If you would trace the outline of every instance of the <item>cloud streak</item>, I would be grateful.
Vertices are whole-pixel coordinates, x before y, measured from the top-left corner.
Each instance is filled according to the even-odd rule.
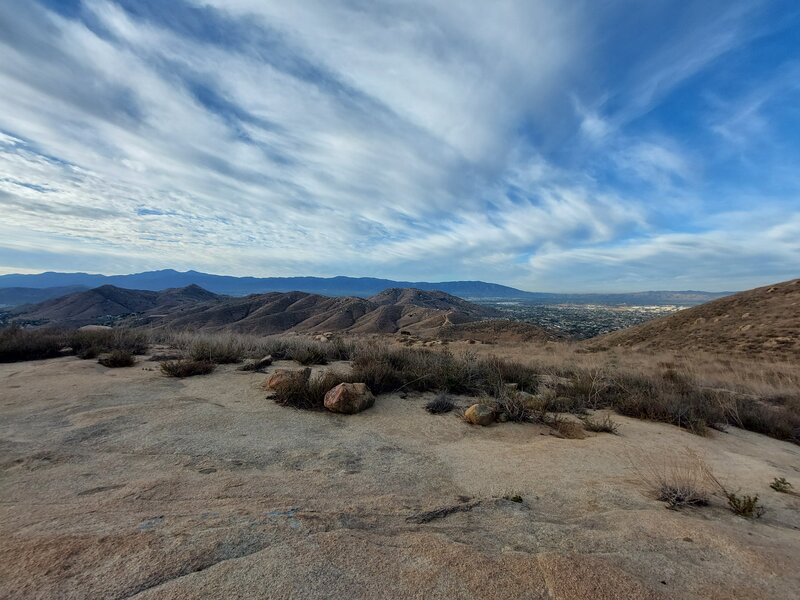
[[[536,289],[627,289],[633,287],[730,287],[719,273],[726,253],[706,251],[717,240],[743,238],[747,221],[715,218],[746,205],[753,192],[731,193],[726,207],[711,193],[714,185],[726,188],[725,169],[735,168],[726,147],[741,120],[756,111],[762,120],[777,112],[789,122],[793,117],[774,96],[789,89],[777,79],[770,102],[738,88],[724,106],[713,98],[724,84],[709,89],[695,81],[701,73],[725,74],[725,59],[753,46],[767,34],[747,25],[766,10],[760,2],[719,3],[719,12],[699,3],[677,12],[673,24],[632,57],[606,29],[626,10],[626,2],[610,3],[604,9],[579,1],[557,9],[549,2],[259,2],[252,0],[182,0],[177,2],[86,0],[67,13],[59,3],[0,4],[0,208],[8,215],[0,225],[0,271],[56,268],[107,272],[169,267],[253,275],[342,274],[445,279],[484,278]],[[797,182],[781,174],[782,183],[759,200],[777,216],[746,243],[724,246],[752,270],[729,275],[744,287],[785,274],[780,262],[800,257],[790,235],[775,233],[798,215]],[[663,14],[657,2],[640,15],[645,23],[656,23]],[[712,110],[716,116],[701,136],[695,124]],[[686,111],[673,110],[682,93],[693,98]],[[678,266],[693,253],[680,248],[696,248],[693,264],[682,274]],[[752,161],[746,144],[736,153],[739,160]],[[668,122],[677,113],[685,123]]]

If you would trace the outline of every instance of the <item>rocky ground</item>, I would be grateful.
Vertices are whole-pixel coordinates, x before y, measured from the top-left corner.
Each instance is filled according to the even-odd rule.
[[[617,417],[621,435],[591,434],[583,440],[561,439],[538,425],[505,423],[486,427],[471,427],[452,414],[433,416],[422,410],[428,396],[380,396],[372,408],[355,416],[303,412],[274,405],[260,387],[266,375],[220,367],[214,374],[182,380],[164,378],[154,363],[143,361],[128,369],[108,369],[91,361],[65,358],[0,366],[0,598],[320,598],[791,598],[800,588],[800,498],[771,491],[769,482],[782,475],[800,487],[800,448],[739,429],[704,439],[670,426]],[[630,465],[650,455],[662,456],[695,448],[730,487],[758,493],[769,511],[755,522],[732,515],[719,497],[709,507],[671,512],[653,496]]]

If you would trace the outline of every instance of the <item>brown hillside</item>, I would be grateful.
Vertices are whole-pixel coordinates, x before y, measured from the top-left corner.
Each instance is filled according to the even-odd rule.
[[[70,326],[79,326],[96,323],[104,319],[118,318],[133,314],[173,314],[183,310],[188,306],[204,302],[213,302],[219,297],[195,285],[165,290],[161,292],[123,289],[108,284],[91,290],[74,293],[37,304],[19,307],[12,314],[15,319],[35,321]]]
[[[740,355],[763,356],[791,359],[800,358],[800,279],[789,281],[743,292],[678,312],[670,316],[595,338],[586,343],[589,348],[601,349],[619,346],[640,348],[650,350],[696,350],[722,354],[732,353]]]
[[[356,333],[392,333],[404,328],[418,333],[433,331],[448,323],[463,323],[496,316],[497,311],[471,303],[442,292],[431,292],[412,289],[392,289],[367,299],[352,297],[329,297],[301,292],[271,293],[238,298],[230,298],[198,305],[182,312],[148,320],[147,324],[164,328],[202,330],[230,330],[242,333],[266,335],[288,332],[309,333],[332,331],[348,331]]]

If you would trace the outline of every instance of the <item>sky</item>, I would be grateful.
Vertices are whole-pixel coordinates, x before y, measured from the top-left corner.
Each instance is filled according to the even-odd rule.
[[[786,0],[500,0],[493,2],[459,0],[169,0],[0,0],[0,272],[82,271],[112,274],[167,268],[254,276],[343,275],[431,281],[481,279],[535,291],[740,290],[800,276],[800,4]]]

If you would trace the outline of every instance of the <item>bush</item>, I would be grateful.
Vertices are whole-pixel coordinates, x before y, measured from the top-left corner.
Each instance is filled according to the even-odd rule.
[[[780,493],[790,493],[793,486],[783,477],[775,478],[770,485],[772,489]]]
[[[535,407],[532,403],[528,402],[522,394],[513,392],[511,393],[504,393],[499,397],[495,399],[496,413],[499,415],[504,415],[506,420],[514,422],[533,422],[543,416],[543,412],[539,407]]]
[[[657,499],[666,503],[668,508],[673,509],[690,506],[696,507],[709,505],[712,483],[716,482],[705,462],[696,454],[687,450],[683,454],[674,456],[661,456],[642,459],[638,463],[634,462],[633,466],[642,481],[654,491]]]
[[[443,394],[440,394],[434,399],[430,401],[425,405],[425,409],[432,414],[442,414],[450,412],[455,408],[455,404],[450,398]]]
[[[244,349],[236,336],[221,334],[216,336],[205,336],[194,341],[188,348],[188,355],[191,360],[208,362],[218,364],[228,364],[241,362],[244,355]]]
[[[619,424],[613,420],[610,415],[606,414],[601,418],[583,418],[583,424],[585,429],[592,432],[598,432],[615,434],[618,432]]]
[[[59,356],[61,349],[68,345],[67,338],[64,332],[50,329],[23,329],[13,326],[0,330],[0,363],[46,359]]]
[[[209,374],[214,370],[215,365],[208,361],[185,359],[180,360],[168,361],[160,363],[161,370],[166,376],[183,378],[191,376]]]
[[[352,378],[340,373],[332,371],[326,371],[315,376],[306,378],[298,371],[298,376],[289,378],[283,383],[274,389],[274,401],[282,406],[287,406],[307,410],[322,410],[324,406],[324,398],[327,392],[341,383],[352,382]]]
[[[328,361],[327,355],[324,349],[310,345],[308,346],[302,346],[290,349],[287,353],[288,358],[295,361],[304,366],[311,365],[325,365]]]
[[[765,510],[764,506],[758,503],[758,495],[751,496],[747,495],[740,496],[731,492],[726,492],[729,508],[734,514],[750,519],[760,518],[764,514]]]
[[[130,367],[135,364],[135,360],[134,355],[127,351],[123,350],[115,350],[98,360],[98,363],[109,368],[115,368]]]
[[[78,330],[70,332],[67,343],[79,357],[94,358],[101,353],[107,353],[117,350],[127,352],[134,355],[147,353],[149,345],[149,336],[144,332],[127,329],[109,329],[105,330]]]

